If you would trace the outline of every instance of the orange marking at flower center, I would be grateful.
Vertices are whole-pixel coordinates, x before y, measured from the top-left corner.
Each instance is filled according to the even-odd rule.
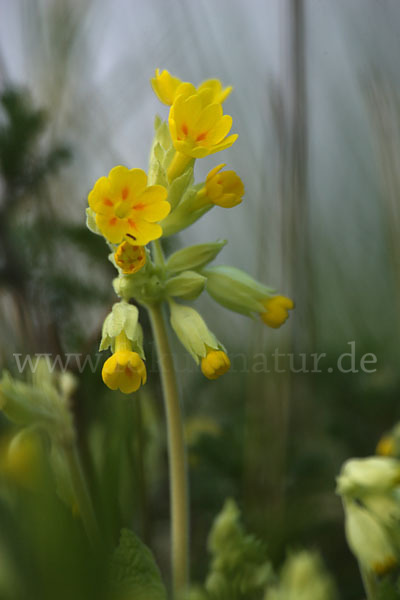
[[[125,369],[125,374],[128,376],[132,376],[133,373],[132,372],[129,366],[126,366]]]
[[[202,132],[204,133],[200,133],[196,138],[196,141],[202,141],[206,138],[207,134],[207,132]]]
[[[113,206],[113,202],[108,198],[105,198],[103,202],[105,206],[111,206],[111,207]]]
[[[136,230],[137,230],[137,228],[136,224],[132,219],[128,219],[128,222],[131,227]]]
[[[125,201],[129,194],[129,189],[130,188],[126,187],[124,189],[123,187],[122,194],[122,199]]]
[[[188,134],[188,127],[184,122],[181,127],[182,131],[186,137]]]
[[[117,223],[117,219],[116,217],[112,217],[109,221],[109,225],[112,226],[116,224]]]
[[[133,206],[133,209],[137,210],[141,210],[145,208],[145,204],[141,203],[137,203],[137,204]]]

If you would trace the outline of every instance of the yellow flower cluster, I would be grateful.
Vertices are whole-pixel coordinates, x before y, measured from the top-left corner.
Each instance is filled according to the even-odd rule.
[[[223,89],[220,80],[208,80],[204,82],[197,88],[192,84],[183,81],[171,76],[167,70],[160,72],[158,68],[152,81],[153,89],[161,102],[170,106],[169,121],[169,129],[175,151],[175,155],[168,170],[168,177],[170,181],[182,173],[192,159],[201,158],[230,147],[237,140],[238,134],[228,135],[232,126],[232,117],[223,114],[222,103],[232,91],[231,87]]]
[[[242,180],[233,170],[224,170],[225,164],[219,164],[210,171],[202,184],[194,184],[193,169],[195,161],[230,147],[237,140],[238,134],[231,134],[232,116],[224,114],[223,103],[232,91],[232,87],[223,87],[218,79],[210,79],[196,86],[157,69],[151,83],[154,91],[160,101],[169,107],[168,122],[156,117],[154,139],[151,151],[148,175],[141,169],[116,166],[104,177],[99,178],[88,195],[87,224],[93,232],[104,236],[112,252],[109,257],[119,274],[112,284],[122,302],[116,304],[104,323],[101,349],[111,348],[114,354],[103,364],[102,377],[108,387],[127,393],[135,392],[146,380],[142,335],[137,308],[130,303],[131,299],[148,308],[166,301],[170,307],[171,327],[208,379],[216,379],[230,369],[230,361],[222,345],[210,331],[196,310],[181,304],[181,300],[194,300],[205,289],[218,302],[227,308],[249,316],[260,315],[263,322],[273,328],[279,328],[288,318],[288,311],[294,308],[292,300],[283,296],[273,296],[273,291],[237,269],[222,266],[204,269],[223,247],[223,243],[205,244],[182,249],[165,260],[158,238],[172,235],[188,227],[214,206],[231,208],[241,203],[245,192]],[[144,248],[153,241],[151,251]]]

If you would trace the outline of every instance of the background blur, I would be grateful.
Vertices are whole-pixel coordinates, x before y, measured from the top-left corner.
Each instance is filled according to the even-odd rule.
[[[400,6],[396,0],[197,0],[145,0],[0,0],[0,366],[18,374],[14,353],[96,354],[102,322],[115,299],[111,284],[114,275],[105,243],[85,229],[86,196],[96,179],[118,164],[146,169],[156,112],[166,119],[167,112],[151,91],[149,80],[157,66],[195,84],[214,76],[235,87],[225,106],[240,137],[231,149],[196,163],[196,179],[200,182],[214,165],[223,161],[240,174],[247,190],[244,202],[233,210],[214,209],[188,231],[168,242],[168,248],[221,238],[230,240],[217,261],[239,267],[296,300],[296,310],[284,328],[276,331],[229,312],[205,298],[196,302],[210,327],[223,340],[234,360],[231,374],[211,385],[195,370],[182,369],[181,385],[190,447],[193,573],[200,581],[207,567],[206,532],[227,495],[237,498],[247,526],[265,540],[277,566],[290,548],[305,546],[320,550],[345,599],[359,598],[362,592],[357,567],[344,540],[342,508],[335,494],[335,477],[344,459],[372,454],[381,435],[399,419],[400,239],[400,78],[398,73]],[[165,574],[168,566],[168,517],[164,419],[149,328],[144,316],[149,369],[155,371],[148,384],[133,400],[108,391],[100,379],[101,362],[95,375],[70,363],[81,382],[74,403],[82,450],[101,513],[109,517],[109,535],[117,537],[121,523],[131,525],[153,549]],[[278,373],[271,360],[269,374],[254,366],[262,354],[270,357],[276,348],[283,353],[294,353],[294,368],[302,370],[301,353],[327,353],[319,373]],[[353,341],[358,372],[343,373],[334,366],[338,356],[349,351]],[[376,372],[366,373],[358,367],[365,352],[377,356]],[[183,352],[176,346],[178,361],[184,361]]]

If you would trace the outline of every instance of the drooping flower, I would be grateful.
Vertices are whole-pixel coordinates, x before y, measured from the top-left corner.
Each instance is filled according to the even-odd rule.
[[[132,351],[132,344],[123,331],[115,337],[115,352],[105,361],[102,371],[102,377],[104,382],[110,389],[114,390],[119,389],[122,393],[129,394],[138,390],[140,386],[145,384],[147,379],[147,374],[144,362],[137,352]]]
[[[169,302],[171,313],[171,325],[177,336],[183,345],[193,358],[198,365],[201,361],[201,369],[204,375],[210,379],[215,379],[229,370],[230,362],[221,344],[210,330],[198,312],[193,308],[177,303],[170,298]]]
[[[176,152],[168,170],[168,176],[171,181],[182,172],[192,159],[201,158],[230,147],[237,140],[238,134],[228,135],[232,125],[232,116],[224,115],[221,104],[212,101],[212,91],[209,87],[197,92],[190,84],[183,84],[180,88],[169,113],[169,127],[171,136]]]
[[[292,299],[280,295],[269,297],[264,303],[265,311],[260,314],[261,318],[264,323],[272,328],[278,328],[288,319],[289,315],[288,311],[294,309],[294,303]]]
[[[194,202],[194,209],[197,209],[207,204],[214,204],[224,208],[231,208],[241,203],[245,191],[243,183],[240,177],[233,170],[221,172],[225,164],[220,164],[210,171],[206,179],[204,187],[200,189]]]
[[[117,166],[112,169],[107,177],[101,177],[96,183],[89,195],[89,205],[96,215],[96,225],[107,240],[114,244],[118,244],[125,240],[137,246],[142,246],[162,235],[162,227],[156,223],[166,217],[170,211],[170,204],[166,201],[167,191],[164,187],[159,185],[147,186],[147,175],[142,169],[129,169],[123,166]]]
[[[173,105],[174,100],[181,91],[183,89],[187,89],[187,86],[190,86],[194,93],[197,89],[191,84],[182,82],[179,78],[174,77],[166,70],[160,71],[160,69],[155,69],[155,77],[151,79],[151,83],[153,90],[160,101],[169,106]],[[217,79],[205,80],[198,88],[197,91],[208,89],[212,92],[211,99],[212,102],[221,103],[225,100],[232,91],[232,87],[223,88],[220,80]]]
[[[207,354],[201,361],[201,368],[202,372],[208,379],[212,380],[216,379],[227,372],[230,368],[231,364],[229,359],[227,355],[224,351],[220,350],[215,350],[211,348],[207,348]]]
[[[133,274],[140,270],[146,264],[146,253],[143,246],[135,246],[128,242],[124,241],[118,247],[114,255],[116,264],[121,268],[124,274]]]

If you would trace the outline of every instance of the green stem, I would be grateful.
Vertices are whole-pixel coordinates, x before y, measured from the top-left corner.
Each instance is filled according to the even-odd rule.
[[[82,467],[80,458],[76,446],[74,442],[67,442],[64,446],[64,451],[70,474],[73,488],[78,506],[79,512],[89,539],[95,548],[99,548],[102,543],[100,532],[94,510]]]
[[[148,307],[153,331],[157,348],[166,413],[168,438],[170,489],[171,535],[172,552],[171,557],[174,598],[179,598],[186,587],[188,582],[188,502],[186,464],[182,417],[179,401],[177,385],[172,355],[162,312],[161,305],[153,305]]]

